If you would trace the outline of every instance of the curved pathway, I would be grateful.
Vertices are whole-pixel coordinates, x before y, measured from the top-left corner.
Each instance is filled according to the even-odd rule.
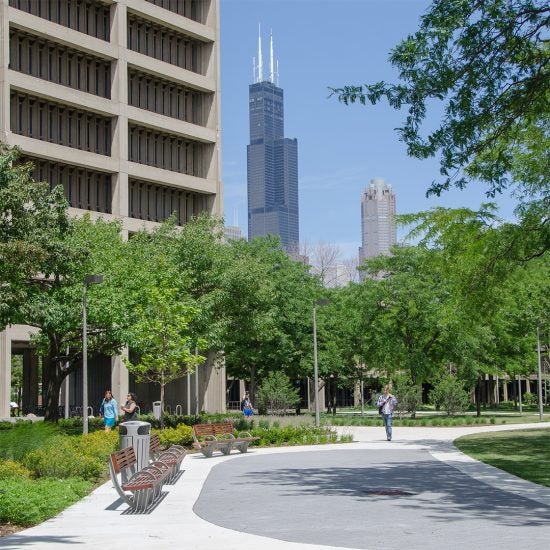
[[[109,482],[52,520],[9,537],[0,538],[0,548],[63,548],[73,545],[84,550],[121,545],[136,550],[174,548],[194,550],[258,548],[265,550],[286,549],[331,548],[461,550],[466,548],[539,550],[546,547],[550,538],[550,490],[524,481],[468,458],[451,446],[454,438],[470,433],[550,426],[544,424],[450,428],[394,428],[394,442],[385,441],[383,428],[338,428],[354,435],[354,443],[349,444],[250,450],[246,455],[216,456],[208,460],[197,454],[189,455],[181,465],[185,472],[174,486],[165,486],[168,494],[155,510],[147,515],[124,514],[125,507]]]

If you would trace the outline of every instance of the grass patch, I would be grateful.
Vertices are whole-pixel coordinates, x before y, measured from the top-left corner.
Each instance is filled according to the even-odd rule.
[[[550,488],[550,429],[530,429],[524,430],[477,434],[462,437],[454,441],[455,446],[461,451],[470,456],[485,463],[496,467],[526,480],[545,486]]]

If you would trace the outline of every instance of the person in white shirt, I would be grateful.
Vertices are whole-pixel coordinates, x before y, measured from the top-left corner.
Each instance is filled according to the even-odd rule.
[[[385,385],[383,394],[379,396],[377,404],[383,419],[384,424],[386,432],[387,441],[391,441],[392,437],[392,419],[394,410],[397,403],[398,402],[396,397],[390,393],[390,385]]]

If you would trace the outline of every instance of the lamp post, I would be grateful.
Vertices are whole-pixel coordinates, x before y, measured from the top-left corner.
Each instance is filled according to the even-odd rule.
[[[86,294],[88,285],[95,284],[99,284],[103,282],[103,275],[86,275],[84,279],[83,294],[83,306],[82,310],[83,322],[83,354],[82,358],[83,364],[83,382],[82,386],[83,392],[82,404],[83,424],[83,434],[88,434],[88,397],[87,362],[87,326],[86,303]]]
[[[315,417],[315,426],[318,427],[320,426],[319,397],[318,395],[319,391],[318,368],[317,351],[317,341],[316,318],[316,306],[321,306],[326,305],[330,302],[327,299],[321,298],[314,302],[313,307],[313,332],[314,354],[314,395]]]
[[[543,421],[543,406],[542,385],[542,373],[541,356],[540,333],[540,329],[537,325],[537,347],[538,369],[538,393],[539,415],[540,421]]]

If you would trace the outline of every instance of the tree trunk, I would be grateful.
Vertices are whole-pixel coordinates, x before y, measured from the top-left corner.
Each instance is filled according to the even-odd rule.
[[[476,408],[477,416],[480,417],[481,415],[481,407],[482,385],[482,380],[481,375],[479,375],[476,387]]]
[[[250,380],[249,393],[251,402],[254,407],[255,400],[256,382],[256,368],[253,364],[251,367],[250,365]]]
[[[59,397],[61,385],[67,374],[66,371],[62,370],[59,362],[49,357],[45,357],[43,361],[44,378],[45,378],[47,390],[46,392],[45,415],[44,420],[57,423],[59,416]]]

